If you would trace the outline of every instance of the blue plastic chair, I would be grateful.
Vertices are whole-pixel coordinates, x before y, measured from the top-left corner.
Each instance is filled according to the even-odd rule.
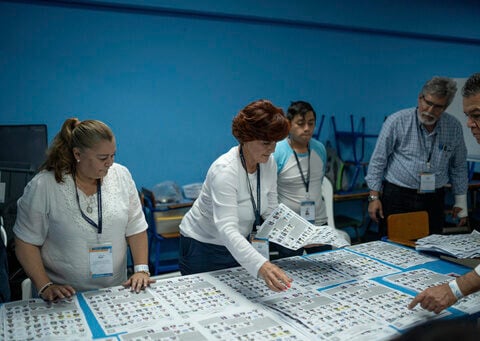
[[[314,139],[319,140],[321,131],[322,129],[325,118],[325,115],[322,115],[319,117],[317,117],[318,124],[317,122],[316,128],[313,133],[312,136]]]
[[[175,271],[179,269],[178,258],[179,260],[179,234],[168,238],[158,234],[154,217],[155,207],[153,206],[152,199],[147,196],[143,195],[142,202],[143,200],[143,209],[148,224],[149,256],[149,266],[153,275],[157,275],[163,273]]]
[[[332,126],[333,128],[338,156],[343,160],[345,164],[353,167],[353,175],[349,185],[345,193],[348,193],[353,191],[359,179],[360,172],[363,171],[363,175],[365,178],[368,162],[363,161],[365,154],[365,138],[372,138],[378,136],[375,134],[365,134],[365,117],[360,117],[360,125],[358,130],[355,129],[354,124],[354,116],[350,114],[350,130],[340,131],[337,128],[334,115],[331,118]],[[341,148],[341,142],[349,144],[352,152],[353,160],[346,160],[342,157]],[[360,151],[357,150],[357,144],[360,143]]]

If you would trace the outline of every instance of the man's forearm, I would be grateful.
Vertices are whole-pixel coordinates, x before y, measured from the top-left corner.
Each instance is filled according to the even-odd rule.
[[[457,279],[457,283],[461,291],[465,296],[471,294],[480,290],[480,265],[478,265],[475,269],[462,276],[458,278]]]

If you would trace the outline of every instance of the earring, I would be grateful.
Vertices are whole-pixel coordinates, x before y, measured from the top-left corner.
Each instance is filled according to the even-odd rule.
[[[80,161],[80,159],[77,159],[77,163],[81,162]]]

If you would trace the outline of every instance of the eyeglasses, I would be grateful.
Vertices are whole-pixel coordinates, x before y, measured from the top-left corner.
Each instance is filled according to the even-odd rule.
[[[480,125],[480,112],[476,111],[472,113],[465,113],[466,118],[467,116],[467,120],[469,119],[474,123],[477,128],[480,128],[479,123]]]
[[[425,103],[427,107],[433,108],[433,110],[438,111],[440,111],[444,109],[445,107],[445,105],[436,104],[436,103],[430,101],[425,98],[425,95],[422,95],[421,97],[424,102]]]

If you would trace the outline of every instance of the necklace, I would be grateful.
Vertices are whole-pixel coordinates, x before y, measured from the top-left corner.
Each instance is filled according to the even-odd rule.
[[[101,183],[100,179],[97,179],[97,196],[98,218],[98,224],[94,222],[94,221],[84,214],[81,207],[77,187],[75,176],[73,176],[74,185],[75,191],[75,195],[78,207],[81,214],[85,221],[86,221],[91,225],[97,229],[99,235],[100,233],[101,235],[103,227],[102,222],[102,208],[101,187]],[[94,198],[91,199],[94,200]]]
[[[93,210],[92,206],[93,206],[95,202],[95,198],[94,195],[90,195],[92,196],[88,197],[87,207],[86,210],[88,214],[89,212],[89,214],[93,212]]]

